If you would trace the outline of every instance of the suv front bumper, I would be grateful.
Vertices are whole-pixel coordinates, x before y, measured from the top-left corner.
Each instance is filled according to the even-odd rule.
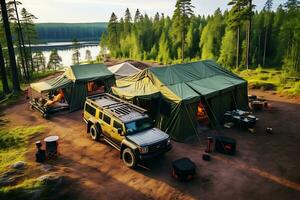
[[[138,156],[140,160],[144,160],[152,158],[160,155],[171,150],[172,149],[172,145],[170,144],[165,147],[155,152],[151,153],[143,154],[139,154],[139,156]]]

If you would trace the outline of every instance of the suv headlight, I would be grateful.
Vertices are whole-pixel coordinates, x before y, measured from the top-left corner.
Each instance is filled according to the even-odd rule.
[[[171,139],[169,137],[167,140],[167,145],[170,145],[171,141]]]
[[[139,147],[139,152],[142,154],[148,153],[148,149],[149,150],[147,146],[145,147]]]

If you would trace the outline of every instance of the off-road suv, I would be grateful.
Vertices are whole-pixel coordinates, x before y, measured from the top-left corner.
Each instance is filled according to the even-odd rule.
[[[135,167],[139,161],[159,155],[169,151],[171,147],[169,135],[154,127],[154,123],[145,112],[146,110],[124,101],[109,94],[101,94],[88,97],[85,102],[84,111],[84,120],[87,125],[87,131],[93,140],[97,140],[101,139],[107,142],[118,150],[120,151],[120,157],[127,166],[131,168]]]

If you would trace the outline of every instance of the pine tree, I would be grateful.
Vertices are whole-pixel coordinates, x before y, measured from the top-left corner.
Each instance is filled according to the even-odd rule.
[[[50,69],[54,67],[54,69],[55,71],[58,66],[59,68],[61,61],[62,63],[62,59],[58,54],[58,53],[56,49],[53,49],[51,52],[49,57],[49,61],[47,65],[48,69]]]
[[[26,60],[28,57],[31,63],[32,71],[33,69],[33,62],[32,53],[32,49],[31,45],[37,40],[37,34],[33,20],[38,19],[34,15],[30,13],[24,8],[21,11],[22,20],[21,21],[21,26],[23,27],[24,33],[24,42],[28,44],[28,48],[25,47],[25,54]]]
[[[265,30],[264,43],[263,60],[263,65],[265,65],[266,54],[267,48],[268,35],[270,23],[271,23],[270,20],[270,14],[272,9],[273,1],[274,0],[267,0],[264,7],[265,17],[264,26]]]
[[[114,14],[116,13],[112,13],[111,17],[109,21],[108,28],[108,40],[107,45],[113,55],[113,56],[117,56],[117,51],[119,47],[119,41],[118,24],[118,20],[116,15]],[[126,19],[125,22],[126,24]]]
[[[85,53],[85,60],[89,62],[93,59],[92,58],[91,52],[88,48]]]
[[[300,74],[300,19],[300,1],[296,0],[288,0],[284,5],[285,11],[286,13],[285,20],[282,26],[280,34],[280,37],[283,38],[282,43],[283,41],[286,46],[285,51],[285,55],[283,59],[283,69],[289,74],[295,76],[299,76]]]
[[[44,72],[46,69],[46,64],[45,57],[42,51],[39,51],[35,53],[33,57],[34,66],[37,70],[38,72],[41,67]]]
[[[236,58],[235,59],[236,53],[236,45],[234,45],[236,42],[236,32],[231,29],[227,28],[225,32],[225,34],[223,38],[222,37],[222,42],[220,55],[218,59],[218,62],[229,68],[230,67],[234,66],[234,62]]]
[[[214,17],[209,20],[207,24],[204,28],[201,35],[200,43],[201,51],[202,51],[201,56],[202,59],[217,59],[220,53],[221,42],[224,31],[224,23],[222,15],[222,14],[219,8],[215,12]]]
[[[170,58],[169,45],[167,36],[166,32],[163,32],[160,38],[159,43],[159,50],[157,59],[164,64],[168,64],[170,60]]]
[[[76,38],[73,40],[72,47],[73,52],[72,57],[72,63],[75,65],[79,65],[80,61],[80,55],[81,57],[79,50],[79,43],[77,39]]]
[[[177,0],[175,7],[175,8],[172,21],[173,22],[172,27],[173,33],[174,31],[175,40],[180,42],[181,46],[181,55],[182,63],[184,60],[185,47],[186,39],[186,35],[187,31],[190,21],[190,17],[193,16],[193,10],[194,6],[191,4],[191,0]]]
[[[21,91],[19,79],[17,66],[16,62],[14,49],[12,40],[12,36],[10,28],[10,26],[7,13],[5,1],[3,0],[0,1],[0,2],[2,17],[3,24],[6,36],[7,45],[9,54],[10,64],[12,72],[13,82],[13,92],[17,92]]]
[[[141,14],[139,10],[140,9],[137,9],[134,17],[134,24],[138,23],[140,20]]]
[[[124,32],[125,34],[129,34],[131,31],[131,23],[132,19],[131,14],[128,8],[127,8],[125,12],[124,27]]]
[[[229,28],[236,31],[237,41],[236,48],[237,52],[236,59],[236,68],[240,67],[239,66],[240,52],[240,40],[241,24],[242,26],[244,19],[245,21],[247,17],[246,16],[248,13],[246,8],[248,4],[247,0],[232,0],[227,4],[232,6],[231,11],[230,9],[229,15],[227,21]]]
[[[10,92],[10,91],[7,78],[6,72],[4,59],[2,49],[1,42],[0,45],[0,76],[2,83],[2,87],[4,94],[9,94]]]

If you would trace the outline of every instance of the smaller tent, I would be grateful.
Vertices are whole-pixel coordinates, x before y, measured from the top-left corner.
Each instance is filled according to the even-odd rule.
[[[61,75],[55,78],[45,81],[30,84],[31,88],[39,93],[47,93],[52,92],[58,89],[63,89],[67,101],[71,112],[81,108],[84,104],[85,100],[88,95],[87,87],[87,83],[93,81],[101,81],[104,83],[105,89],[107,92],[115,82],[114,75],[110,72],[104,64],[87,64],[85,65],[75,65],[70,67]]]
[[[137,68],[131,64],[127,62],[123,62],[125,63],[121,63],[110,67],[108,69],[115,75],[116,79],[117,79],[129,76],[137,73],[141,71],[141,70]]]

